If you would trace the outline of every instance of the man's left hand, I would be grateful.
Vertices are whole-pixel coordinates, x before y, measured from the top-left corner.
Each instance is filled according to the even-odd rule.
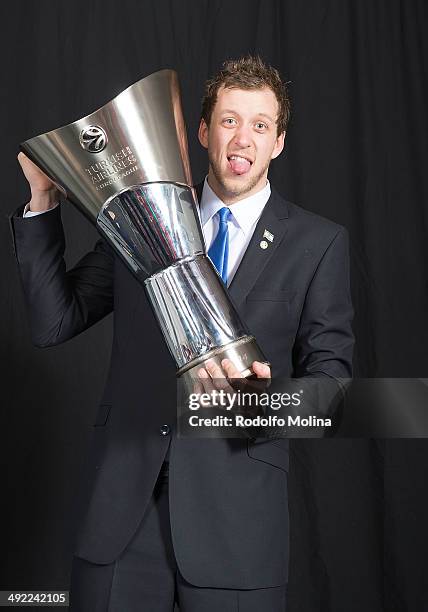
[[[216,390],[223,390],[227,393],[233,394],[235,391],[233,384],[234,381],[240,389],[243,383],[250,386],[251,380],[243,376],[230,359],[223,359],[221,363],[221,367],[213,360],[209,360],[205,363],[205,367],[198,370],[198,378],[202,387],[200,392],[211,393]],[[271,376],[271,368],[265,363],[254,361],[252,365],[252,370],[258,379],[270,380]]]

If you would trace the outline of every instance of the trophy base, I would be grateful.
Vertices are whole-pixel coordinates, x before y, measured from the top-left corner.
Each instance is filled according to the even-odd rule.
[[[211,360],[221,367],[221,360],[228,359],[233,362],[235,366],[243,377],[251,377],[254,373],[251,368],[253,361],[259,361],[271,365],[266,360],[257,343],[253,336],[245,336],[223,346],[215,348],[201,356],[191,361],[177,371],[177,377],[184,379],[185,383],[192,383],[198,379],[198,370],[202,367],[206,361]]]

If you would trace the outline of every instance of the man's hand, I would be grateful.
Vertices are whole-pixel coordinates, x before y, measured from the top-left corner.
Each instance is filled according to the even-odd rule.
[[[60,195],[58,190],[54,183],[27,157],[24,153],[20,152],[17,157],[18,161],[27,180],[30,186],[31,192],[30,211],[39,212],[45,211],[51,208],[58,202]]]
[[[202,393],[211,393],[217,390],[223,390],[227,393],[234,394],[237,388],[241,389],[244,387],[251,391],[251,379],[244,378],[230,359],[223,359],[220,366],[216,364],[214,360],[207,360],[205,367],[198,370],[198,378],[200,381],[197,392]],[[271,368],[266,364],[255,360],[252,365],[252,370],[258,379],[270,380],[271,376]]]
[[[207,408],[217,407],[217,409],[231,411],[236,415],[242,415],[246,417],[253,417],[263,413],[262,408],[254,400],[254,396],[264,392],[270,384],[271,370],[267,364],[255,361],[252,366],[255,377],[243,377],[230,359],[222,359],[221,367],[212,360],[207,361],[204,368],[198,369],[198,381],[195,385],[195,394],[209,394],[212,402],[203,404]]]
[[[237,379],[244,378],[230,359],[223,359],[221,363],[222,367],[218,366],[213,360],[206,361],[205,368],[201,368],[198,372],[198,376],[203,379],[207,379],[208,375],[213,379],[222,379],[226,378],[231,379]],[[270,378],[271,373],[269,365],[256,361],[254,361],[252,365],[252,369],[257,377],[266,379]]]

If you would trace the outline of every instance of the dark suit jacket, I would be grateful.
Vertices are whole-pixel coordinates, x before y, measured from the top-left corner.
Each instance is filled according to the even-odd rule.
[[[95,563],[110,563],[118,557],[134,534],[142,518],[170,440],[170,504],[172,535],[178,565],[185,579],[198,586],[240,589],[269,587],[285,583],[288,575],[288,516],[287,475],[289,463],[288,440],[202,439],[177,438],[175,433],[176,413],[175,367],[157,325],[143,289],[103,239],[74,268],[66,272],[63,257],[65,245],[59,207],[45,215],[22,220],[22,209],[11,218],[15,249],[29,311],[33,343],[45,348],[68,340],[114,310],[114,340],[108,380],[94,426],[80,494],[81,525],[74,553]],[[288,202],[273,190],[229,290],[240,313],[272,365],[273,376],[309,376],[350,377],[353,340],[351,328],[352,310],[349,285],[347,230]],[[265,228],[275,235],[268,249],[259,248]],[[163,436],[159,428],[167,423],[172,429],[171,435]],[[141,356],[151,354],[149,361]]]

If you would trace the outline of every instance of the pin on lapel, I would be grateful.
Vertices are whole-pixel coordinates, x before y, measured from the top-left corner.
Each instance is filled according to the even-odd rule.
[[[265,229],[263,234],[263,238],[265,238],[271,242],[273,242],[274,236],[273,234],[266,229]]]
[[[266,241],[273,242],[274,236],[273,234],[266,229],[265,229],[263,234],[263,238],[266,238],[267,240],[262,240],[260,243],[260,248],[265,249],[267,249],[269,245],[270,244]]]

